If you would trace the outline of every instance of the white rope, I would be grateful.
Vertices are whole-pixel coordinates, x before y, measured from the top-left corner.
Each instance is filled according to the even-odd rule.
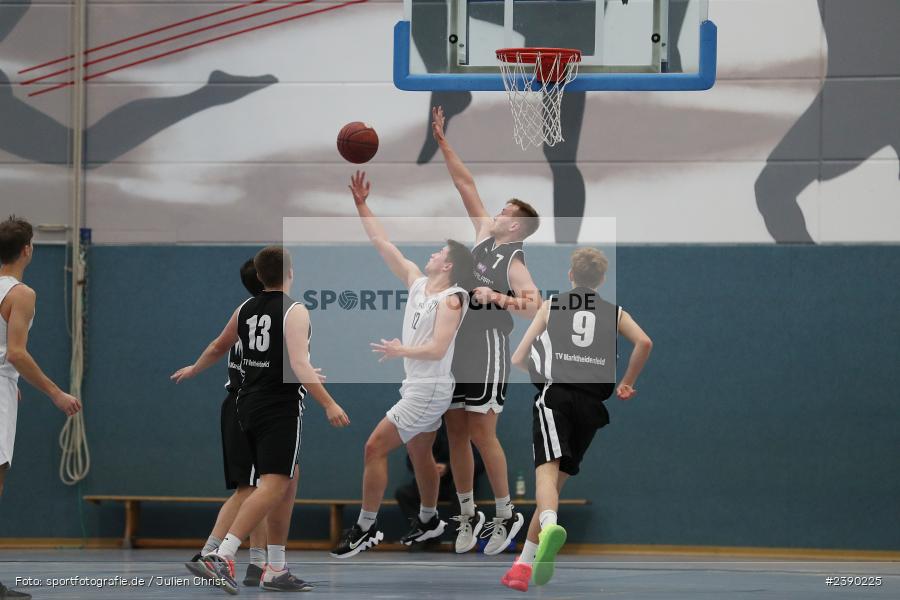
[[[556,54],[551,67],[542,63],[541,53],[537,53],[535,64],[523,62],[519,53],[511,63],[500,59],[500,70],[507,93],[514,122],[514,138],[523,150],[544,144],[551,146],[563,141],[561,126],[561,111],[564,89],[577,75],[578,61],[573,59],[567,60],[566,64],[561,64],[561,54]],[[564,74],[558,81],[542,83],[539,76],[541,68],[545,73]]]
[[[72,26],[73,54],[76,58],[75,65],[72,111],[72,178],[71,182],[72,212],[72,239],[71,337],[70,393],[84,402],[81,396],[84,366],[84,312],[86,261],[86,254],[80,238],[81,229],[84,225],[83,206],[83,162],[85,107],[84,67],[82,57],[85,49],[86,31],[86,0],[75,0],[72,4]],[[59,436],[59,443],[62,453],[59,472],[62,482],[67,485],[74,485],[86,477],[90,468],[90,456],[87,442],[82,408],[77,414],[68,418]]]
[[[84,305],[86,281],[86,254],[84,246],[79,245],[80,251],[73,255],[72,279],[73,283],[72,330],[72,355],[70,367],[70,393],[81,400],[84,368],[84,322],[85,314]],[[90,469],[90,455],[87,442],[83,408],[79,412],[68,418],[59,436],[59,443],[62,453],[59,472],[61,481],[67,485],[74,485],[86,477]],[[74,231],[72,235],[80,235]]]

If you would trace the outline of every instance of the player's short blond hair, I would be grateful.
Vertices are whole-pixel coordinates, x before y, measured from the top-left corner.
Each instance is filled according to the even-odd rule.
[[[574,251],[571,258],[571,270],[573,279],[576,286],[582,287],[595,288],[599,286],[602,282],[608,269],[609,261],[603,252],[595,248],[586,247],[588,248],[580,248]]]

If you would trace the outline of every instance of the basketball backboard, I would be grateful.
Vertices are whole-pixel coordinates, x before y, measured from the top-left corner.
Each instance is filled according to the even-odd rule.
[[[579,49],[583,54],[578,77],[567,88],[574,91],[625,90],[674,90],[709,89],[715,81],[716,28],[708,19],[708,0],[404,0],[405,19],[395,27],[394,79],[396,87],[406,90],[444,90],[503,91],[495,50],[508,47],[554,47]]]

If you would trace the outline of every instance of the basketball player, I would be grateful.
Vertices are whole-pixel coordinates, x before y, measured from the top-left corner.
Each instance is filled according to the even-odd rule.
[[[79,400],[62,390],[44,374],[27,349],[28,336],[35,313],[36,293],[22,282],[25,271],[32,259],[34,251],[32,243],[33,229],[27,221],[12,216],[0,224],[0,496],[2,496],[6,474],[11,466],[16,430],[18,404],[21,399],[21,393],[17,386],[19,375],[50,398],[55,405],[69,417],[82,409]],[[8,589],[0,582],[0,598],[31,598],[28,594]]]
[[[241,543],[268,514],[268,562],[259,587],[279,591],[305,591],[311,588],[309,584],[293,576],[286,567],[284,553],[296,489],[296,467],[300,445],[302,402],[308,389],[316,401],[325,409],[328,421],[337,428],[350,424],[347,415],[324,388],[310,362],[309,351],[310,320],[307,309],[288,295],[293,283],[293,271],[290,256],[283,247],[269,246],[260,251],[254,259],[258,277],[265,287],[261,294],[244,302],[234,313],[222,333],[220,351],[241,342],[244,375],[236,402],[238,422],[247,437],[254,466],[259,476],[257,488],[242,504],[221,545],[213,552],[202,556],[197,564],[228,593],[235,594],[239,591],[234,576],[234,557]],[[204,352],[196,366],[204,368],[212,362]]]
[[[233,521],[241,504],[255,488],[258,478],[254,468],[249,445],[237,421],[236,398],[243,379],[243,369],[241,365],[242,349],[239,341],[228,350],[228,379],[225,386],[227,395],[222,405],[220,420],[226,489],[234,490],[232,496],[222,505],[212,532],[202,550],[185,565],[190,572],[199,576],[206,576],[197,563],[200,557],[217,549]],[[266,563],[266,518],[251,533],[250,561],[242,584],[258,588]],[[252,258],[243,264],[240,270],[241,281],[252,297],[258,296],[264,288],[257,276]],[[200,372],[192,365],[179,370],[172,376],[173,380],[182,381]],[[211,343],[218,348],[217,339]]]
[[[451,465],[462,514],[453,518],[459,523],[455,549],[459,554],[474,548],[485,521],[484,513],[476,510],[473,498],[473,456],[470,441],[474,443],[482,456],[495,499],[496,515],[491,525],[492,531],[484,550],[484,554],[493,555],[502,552],[524,524],[524,516],[515,510],[510,501],[506,458],[496,434],[497,420],[503,409],[509,370],[508,336],[513,327],[512,312],[531,319],[540,306],[539,293],[525,264],[522,242],[538,228],[539,219],[533,207],[518,199],[509,200],[498,215],[492,218],[486,211],[472,176],[444,136],[444,118],[441,106],[433,110],[433,134],[441,150],[451,176],[475,229],[476,242],[472,252],[475,262],[474,277],[478,286],[472,292],[472,302],[459,332],[458,343],[462,351],[457,353],[453,366],[456,383],[453,403],[446,417],[451,454]]]
[[[455,283],[469,278],[472,270],[472,254],[462,245],[450,239],[444,248],[432,254],[423,272],[392,243],[366,203],[370,188],[363,172],[357,171],[350,186],[357,209],[369,238],[389,268],[409,289],[403,324],[402,340],[394,339],[371,344],[374,352],[382,354],[381,360],[403,357],[406,376],[400,389],[401,398],[386,414],[369,437],[364,450],[363,501],[359,518],[330,554],[337,558],[348,558],[376,545],[385,537],[378,527],[376,518],[388,481],[387,454],[406,443],[421,498],[418,516],[411,521],[412,528],[400,541],[406,545],[440,537],[446,524],[438,516],[439,473],[431,450],[443,416],[453,399],[454,380],[451,370],[456,334],[465,313],[468,302],[468,293]]]
[[[609,423],[609,415],[602,402],[612,395],[615,387],[617,334],[621,334],[634,345],[626,371],[616,391],[620,400],[629,400],[635,393],[634,385],[648,358],[652,347],[652,341],[626,311],[601,299],[596,290],[603,282],[608,266],[607,258],[597,249],[583,248],[573,252],[569,274],[573,289],[544,302],[511,359],[514,365],[531,373],[532,380],[539,389],[533,409],[533,450],[535,463],[537,504],[522,552],[500,582],[517,591],[526,591],[532,575],[536,586],[544,585],[552,578],[556,555],[566,540],[566,530],[556,523],[559,494],[568,478],[577,474],[582,460],[597,430]]]

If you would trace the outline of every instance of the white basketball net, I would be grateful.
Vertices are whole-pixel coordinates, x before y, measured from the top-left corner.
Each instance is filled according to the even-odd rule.
[[[537,53],[535,62],[530,61],[536,56],[533,51],[527,54],[528,63],[522,60],[522,54],[517,53],[513,62],[498,58],[514,121],[514,138],[523,150],[544,144],[552,146],[564,140],[561,129],[561,107],[565,86],[577,77],[579,59],[572,56],[563,57],[558,53],[553,53],[553,57]],[[545,75],[556,74],[555,81],[542,82],[539,75],[542,68]]]

